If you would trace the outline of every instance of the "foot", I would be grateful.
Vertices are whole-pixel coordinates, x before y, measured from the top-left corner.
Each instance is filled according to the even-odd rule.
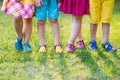
[[[40,45],[39,52],[39,53],[43,53],[47,52],[47,48],[46,45],[42,45],[41,47]]]
[[[77,48],[80,48],[78,49],[85,47],[84,42],[83,40],[79,40],[77,43]]]
[[[96,44],[96,40],[91,40],[90,42],[89,49],[92,50],[97,50],[98,49]]]
[[[62,47],[59,45],[55,46],[54,45],[54,49],[56,53],[62,53],[63,51]]]
[[[114,52],[118,50],[112,46],[107,40],[106,42],[102,43],[103,48],[107,51],[113,51]]]
[[[75,50],[75,48],[73,44],[68,44],[66,50],[68,52],[74,52]]]
[[[22,50],[23,49],[22,44],[22,38],[20,38],[16,37],[16,40],[14,44],[14,48],[17,50]]]
[[[31,52],[31,49],[29,44],[28,43],[24,43],[23,50],[25,52]]]

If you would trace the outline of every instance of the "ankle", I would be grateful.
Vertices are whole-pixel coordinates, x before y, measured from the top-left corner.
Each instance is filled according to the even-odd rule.
[[[103,44],[110,41],[106,40],[101,42],[103,43]]]
[[[54,43],[55,46],[61,46],[61,43]]]
[[[17,35],[16,37],[18,40],[22,40],[22,38],[18,37]]]
[[[24,42],[24,44],[30,44],[28,42]]]
[[[46,43],[41,43],[38,45],[42,46],[46,46]]]
[[[91,39],[90,42],[96,42],[96,40],[95,39]]]
[[[78,39],[78,41],[83,41],[83,39]]]

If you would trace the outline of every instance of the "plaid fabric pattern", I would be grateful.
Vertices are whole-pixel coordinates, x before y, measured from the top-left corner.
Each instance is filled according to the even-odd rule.
[[[22,18],[32,18],[34,14],[34,4],[25,4],[18,2],[17,2],[14,0],[4,0],[3,5],[1,10],[6,13],[9,14],[14,15],[12,16],[16,16]]]

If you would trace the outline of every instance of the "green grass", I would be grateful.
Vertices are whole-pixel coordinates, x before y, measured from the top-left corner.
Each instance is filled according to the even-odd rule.
[[[33,23],[33,31],[30,43],[32,49],[32,53],[24,53],[21,51],[15,51],[13,46],[15,38],[15,31],[13,27],[12,20],[12,16],[7,15],[0,12],[0,80],[120,80],[120,45],[119,47],[120,41],[120,9],[119,2],[117,2],[113,13],[113,20],[111,24],[111,28],[109,40],[114,46],[118,48],[118,51],[115,53],[109,53],[103,50],[103,49],[100,44],[102,39],[102,34],[100,25],[97,34],[97,39],[99,50],[97,51],[91,51],[88,49],[89,43],[89,20],[88,16],[85,16],[83,22],[83,31],[82,29],[84,39],[85,41],[86,48],[79,50],[77,50],[73,53],[69,53],[65,52],[61,55],[54,53],[53,48],[53,37],[50,25],[47,21],[46,30],[46,35],[45,33],[46,38],[46,41],[48,45],[48,51],[46,54],[42,54],[38,53],[38,44],[39,44],[37,28],[36,27],[36,22],[34,18]],[[59,22],[60,24],[61,36],[61,42],[63,46],[64,50],[70,36],[71,24],[71,16],[60,14]]]

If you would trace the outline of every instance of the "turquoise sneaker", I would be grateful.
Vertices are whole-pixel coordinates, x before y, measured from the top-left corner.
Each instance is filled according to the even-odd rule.
[[[29,44],[28,43],[24,43],[23,50],[25,52],[31,52],[31,49]]]
[[[22,39],[17,37],[16,36],[16,40],[14,44],[14,48],[17,50],[22,50],[23,48],[22,43]]]

